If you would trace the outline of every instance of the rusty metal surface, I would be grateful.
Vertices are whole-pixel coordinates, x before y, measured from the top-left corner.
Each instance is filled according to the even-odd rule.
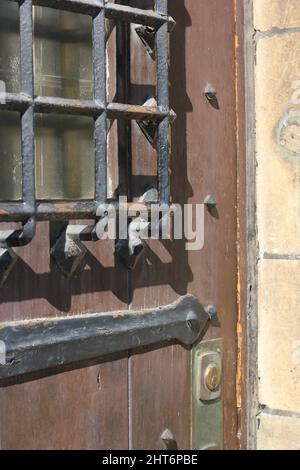
[[[17,376],[47,369],[94,359],[139,347],[146,346],[173,340],[188,346],[194,344],[206,330],[210,318],[208,314],[195,297],[187,295],[170,305],[156,309],[149,309],[144,311],[116,312],[109,314],[99,314],[80,316],[74,318],[48,319],[20,323],[2,324],[0,331],[0,339],[6,345],[6,362],[0,366],[0,379]]]

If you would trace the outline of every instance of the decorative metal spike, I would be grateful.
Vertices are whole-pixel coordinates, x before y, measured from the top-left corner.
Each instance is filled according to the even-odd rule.
[[[139,26],[135,28],[135,30],[152,59],[155,59],[156,43],[156,30],[153,28],[148,26],[142,25],[144,26]]]
[[[139,202],[142,203],[154,203],[158,202],[159,198],[159,193],[157,189],[152,186],[145,188],[145,193],[139,198]]]
[[[176,119],[177,117],[177,115],[173,109],[170,110],[169,119],[171,125]]]
[[[157,124],[153,122],[140,121],[138,124],[141,130],[151,145],[154,145],[157,135]]]
[[[123,263],[127,268],[128,270],[132,270],[136,267],[137,263],[145,248],[144,242],[140,239],[136,239],[133,243],[127,240],[119,240],[116,244],[116,251],[120,257]]]
[[[137,263],[145,249],[145,245],[143,238],[149,237],[150,223],[141,217],[137,217],[132,220],[128,226],[128,239],[120,239],[116,244],[116,252],[120,257],[124,265],[130,270],[132,270],[136,267]],[[139,203],[143,204],[148,203],[155,203],[158,199],[158,192],[156,188],[150,187],[139,199]]]
[[[215,109],[219,109],[219,105],[217,97],[217,91],[215,87],[211,84],[207,84],[204,91],[204,94],[206,98],[213,108],[214,107]]]
[[[106,216],[100,217],[100,218],[91,231],[91,235],[90,239],[93,241],[96,241],[101,240],[107,228],[108,224],[108,219],[109,219],[108,215]],[[83,239],[82,235],[81,234],[80,238]],[[89,239],[85,240],[88,241],[88,240]]]
[[[0,248],[0,287],[2,287],[16,263],[18,259],[18,257],[14,251],[10,248]]]
[[[218,314],[217,309],[214,305],[210,305],[206,307],[205,310],[209,316],[209,318],[212,323],[216,323],[218,320]]]
[[[215,208],[217,204],[216,201],[215,197],[213,195],[209,195],[205,197],[204,204],[207,208],[211,210],[211,209]]]
[[[81,243],[80,238],[80,232],[82,232],[83,228],[82,226],[72,226],[70,225],[59,237],[51,249],[50,253],[52,257],[55,261],[57,265],[62,272],[67,278],[71,278],[75,272],[82,261],[87,251],[86,247]]]
[[[143,105],[143,106],[150,107],[157,107],[157,102],[155,98],[153,97],[151,97],[146,100],[146,101]]]
[[[155,143],[157,135],[157,129],[158,127],[156,122],[152,121],[147,121],[143,120],[145,121],[137,121],[137,123],[145,136],[152,146]],[[148,107],[157,107],[157,101],[153,97],[149,99],[143,104],[143,106]]]
[[[144,120],[142,121],[137,121],[137,123],[145,136],[152,146],[153,145],[154,145],[157,137],[158,123],[154,121],[150,121]],[[148,107],[157,107],[157,103],[156,99],[152,97],[152,98],[148,99],[143,105],[143,106]],[[177,117],[176,113],[171,109],[169,113],[169,123],[172,124],[175,120]]]
[[[161,435],[161,439],[167,450],[178,450],[178,446],[175,438],[172,432],[168,429],[166,429]]]
[[[142,238],[148,235],[150,223],[146,221],[139,217],[137,217],[129,224],[128,229],[128,239],[122,239],[117,242],[116,247],[116,251],[120,257],[123,263],[129,270],[133,270],[136,266],[145,248],[145,244]]]
[[[59,237],[51,249],[50,253],[59,268],[67,278],[71,278],[86,254],[87,250],[82,241],[97,241],[101,239],[107,227],[108,221],[108,216],[106,215],[99,218],[98,222],[94,225],[68,225],[66,229]]]

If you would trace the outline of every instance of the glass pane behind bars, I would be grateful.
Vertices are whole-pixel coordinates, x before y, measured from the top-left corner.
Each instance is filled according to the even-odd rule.
[[[6,92],[13,93],[18,93],[20,90],[20,51],[19,28],[19,11],[17,2],[9,2],[6,0],[0,0],[0,68],[1,92],[4,85]]]
[[[41,7],[34,7],[34,57],[35,91],[36,95],[88,100],[93,98],[92,39],[92,20],[89,16]],[[67,200],[82,199],[93,199],[95,195],[95,156],[93,136],[94,122],[92,118],[61,115],[38,115],[35,120],[36,150],[36,199],[63,199]]]
[[[21,172],[21,143],[20,116],[17,112],[4,111],[0,111],[0,163],[1,167],[0,174],[0,201],[8,201],[21,199],[22,195]],[[18,93],[20,90],[20,54],[19,31],[19,17],[18,4],[4,0],[0,0],[0,100],[5,100],[4,92],[13,93]]]
[[[21,123],[19,113],[8,111],[0,111],[0,162],[1,166],[0,173],[0,200],[7,201],[17,200],[22,198],[22,187],[21,178],[22,174],[21,159]]]
[[[93,98],[93,71],[92,48],[92,17],[76,13],[61,11],[44,7],[34,7],[34,64],[35,86],[35,94],[38,95],[88,100]]]
[[[95,167],[93,134],[94,122],[92,118],[63,115],[56,115],[36,114],[35,119],[36,151],[36,195],[37,199],[63,199],[67,200],[82,199],[93,199],[95,191]]]

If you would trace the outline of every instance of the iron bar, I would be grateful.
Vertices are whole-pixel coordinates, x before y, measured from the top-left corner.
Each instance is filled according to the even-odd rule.
[[[94,99],[104,104],[106,109],[107,94],[106,73],[106,40],[105,17],[103,8],[93,19],[93,52],[94,74]],[[96,201],[99,203],[105,203],[107,198],[107,120],[106,111],[95,120],[95,130],[94,134],[95,138],[96,175],[95,182],[96,180]],[[104,5],[103,0],[100,4]]]
[[[166,24],[168,28],[172,29],[175,25],[175,21],[167,15],[167,10],[166,12],[160,11],[161,12],[156,11],[141,9],[130,7],[124,5],[118,4],[107,3],[105,7],[105,14],[106,18],[126,21],[130,23],[135,23],[137,24],[150,26],[155,28],[159,28],[162,24]]]
[[[98,359],[103,356],[144,346],[152,345],[168,341],[175,341],[187,346],[193,345],[205,332],[211,319],[196,297],[190,295],[186,295],[168,306],[140,311],[126,311],[69,317],[57,319],[49,318],[35,321],[1,324],[0,339],[5,345],[6,351],[5,364],[0,365],[0,379],[12,377],[88,360]]]
[[[169,96],[168,63],[169,59],[168,52],[168,28],[167,24],[163,24],[156,33],[156,56],[157,78],[157,101],[159,109],[163,112],[167,112],[169,108]],[[169,204],[170,200],[169,167],[169,118],[167,117],[158,124],[158,136],[157,140],[158,144],[158,162],[159,184],[159,192],[160,202],[164,204]],[[168,4],[167,0],[156,0],[156,11],[166,16],[168,9]]]
[[[176,24],[173,18],[162,12],[164,11],[157,12],[150,10],[140,9],[120,4],[106,3],[101,0],[33,0],[33,5],[47,7],[59,10],[70,11],[76,13],[86,14],[92,16],[96,16],[100,10],[104,10],[105,18],[126,21],[130,23],[136,23],[142,25],[146,25],[151,27],[158,28],[164,23],[168,24],[168,29],[171,30]],[[19,2],[22,0],[9,0]]]
[[[34,106],[35,112],[42,113],[49,113],[66,114],[75,115],[96,117],[101,115],[104,110],[103,106],[95,101],[85,101],[70,99],[66,99],[50,97],[43,97],[37,96],[34,101]]]
[[[95,219],[98,205],[95,201],[64,201],[50,202],[46,201],[42,202],[37,201],[37,204],[35,217],[37,221],[43,221],[47,220],[51,221],[72,219],[72,220]],[[0,204],[0,220],[6,222],[13,221],[17,222],[26,221],[30,215],[30,210],[21,202],[17,203],[4,203]],[[117,214],[119,211],[119,205],[117,200],[107,200],[106,203],[114,208]],[[129,202],[123,205],[124,210],[128,209],[129,210],[132,206],[135,207],[136,203],[134,202]],[[144,205],[150,209],[151,205],[149,202]]]
[[[130,105],[118,103],[109,103],[107,107],[108,115],[109,118],[119,118],[132,120],[143,121],[160,121],[164,119],[164,117],[168,116],[168,112],[163,112],[157,107],[152,107],[140,105]]]
[[[97,117],[106,111],[108,119],[124,119],[142,121],[149,121],[160,122],[166,117],[172,118],[172,112],[168,109],[161,111],[159,107],[142,105],[135,105],[113,102],[106,105],[97,99],[88,101],[55,97],[38,96],[33,99],[23,94],[7,94],[5,96],[5,101],[0,102],[0,109],[18,111],[22,112],[32,106],[35,113],[51,113],[75,115]]]
[[[30,97],[23,94],[18,94],[6,93],[5,96],[5,100],[0,100],[0,109],[7,110],[23,112],[27,109],[32,105],[32,100]]]
[[[35,169],[34,130],[34,112],[32,104],[21,114],[22,142],[22,157],[23,161],[22,170],[22,184],[23,200],[32,210],[32,214],[34,214],[35,208]],[[33,100],[34,92],[33,65],[33,25],[32,0],[24,0],[20,5],[20,24],[21,64],[21,89],[22,93],[28,96]]]

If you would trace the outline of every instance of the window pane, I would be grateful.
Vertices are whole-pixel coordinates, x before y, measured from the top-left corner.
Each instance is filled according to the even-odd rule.
[[[9,2],[6,0],[0,0],[0,79],[5,85],[6,92],[17,93],[20,91],[20,52],[19,29],[19,17],[18,2]],[[3,87],[1,85],[1,91],[3,91]]]
[[[22,198],[22,186],[21,181],[22,169],[21,146],[21,126],[19,113],[15,112],[3,111],[5,112],[0,112],[0,162],[1,166],[0,177],[0,200],[5,201],[17,200]]]
[[[34,26],[35,90],[36,95],[52,96],[73,99],[92,99],[93,95],[92,38],[92,18],[89,16],[70,12],[60,11],[44,7],[34,7]]]
[[[36,189],[37,199],[62,199],[66,200],[87,199],[94,199],[95,189],[95,158],[93,133],[94,131],[94,119],[87,117],[79,117],[63,115],[47,115],[37,114],[35,120],[36,152]]]

